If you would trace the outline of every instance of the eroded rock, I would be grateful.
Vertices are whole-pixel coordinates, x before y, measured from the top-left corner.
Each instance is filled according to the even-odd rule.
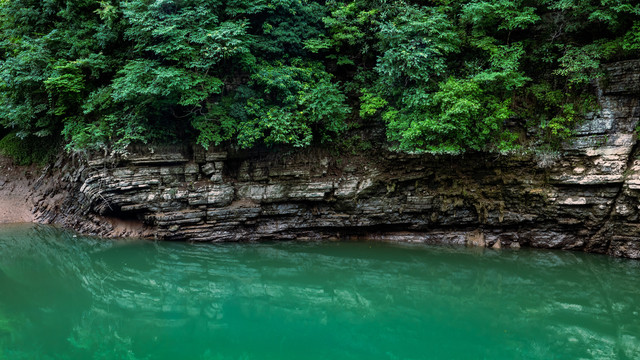
[[[211,241],[240,241],[301,238],[312,239],[360,238],[429,243],[464,244],[497,249],[526,246],[594,251],[640,259],[640,158],[635,131],[639,121],[638,80],[636,74],[626,79],[623,72],[640,68],[640,62],[613,64],[609,71],[615,81],[603,86],[600,97],[601,110],[588,116],[578,129],[577,134],[553,160],[541,162],[536,156],[486,156],[473,154],[457,157],[402,154],[380,151],[367,157],[334,159],[326,152],[314,158],[299,153],[276,159],[233,154],[233,158],[226,152],[195,148],[190,151],[133,155],[128,158],[109,161],[99,159],[88,162],[87,167],[67,176],[68,197],[53,206],[37,201],[40,218],[99,235],[110,235],[111,230],[103,218],[135,219],[146,226],[144,235],[170,240]]]

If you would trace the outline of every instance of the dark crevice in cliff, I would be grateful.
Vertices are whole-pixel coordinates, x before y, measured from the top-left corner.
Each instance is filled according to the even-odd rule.
[[[602,219],[600,225],[591,238],[586,246],[586,250],[593,252],[612,253],[612,248],[613,234],[612,230],[615,226],[617,213],[616,208],[620,205],[621,201],[625,196],[625,192],[626,184],[630,175],[632,174],[635,161],[640,157],[640,142],[636,139],[626,161],[625,167],[622,172],[623,176],[616,193],[611,202],[606,214]],[[632,112],[632,117],[636,119],[634,123],[638,124],[637,113],[640,106],[635,106]]]

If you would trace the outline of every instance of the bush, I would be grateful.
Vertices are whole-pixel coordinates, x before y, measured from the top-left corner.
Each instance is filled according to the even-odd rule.
[[[29,165],[34,164],[43,165],[50,161],[54,158],[56,152],[58,141],[50,137],[41,137],[29,136],[23,139],[19,138],[15,133],[11,133],[3,137],[0,141],[0,153],[6,156],[12,157],[18,165]]]

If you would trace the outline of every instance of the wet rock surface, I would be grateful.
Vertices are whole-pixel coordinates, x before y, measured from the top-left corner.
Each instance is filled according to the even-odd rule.
[[[503,156],[482,154],[444,157],[400,154],[382,151],[363,157],[336,156],[312,150],[283,155],[247,154],[242,155],[194,147],[135,154],[125,158],[94,158],[90,161],[77,161],[55,170],[55,184],[45,179],[35,184],[44,188],[37,209],[39,221],[58,223],[92,234],[107,236],[136,235],[168,240],[205,241],[240,241],[294,239],[364,238],[392,241],[457,244],[502,248],[525,246],[583,250],[640,259],[640,161],[635,130],[640,117],[640,82],[634,71],[640,68],[640,61],[613,64],[609,69],[611,75],[598,93],[601,110],[589,115],[572,140],[565,144],[560,156],[545,158],[544,154]],[[55,201],[49,199],[63,193],[68,194]]]

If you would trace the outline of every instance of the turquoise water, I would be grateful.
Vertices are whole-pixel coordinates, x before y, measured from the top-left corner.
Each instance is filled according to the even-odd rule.
[[[257,244],[195,244],[100,240],[80,237],[48,227],[8,226],[0,227],[0,359],[580,359],[640,359],[640,262],[561,251],[506,251],[361,242],[296,242]]]

